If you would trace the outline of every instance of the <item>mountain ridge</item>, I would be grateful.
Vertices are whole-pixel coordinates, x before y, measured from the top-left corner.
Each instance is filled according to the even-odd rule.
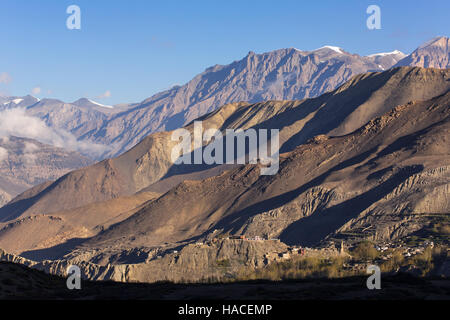
[[[407,66],[405,65],[414,66],[424,67],[441,68],[450,68],[450,37],[436,37],[425,43],[420,46],[413,52],[409,55],[398,62],[395,66]]]
[[[304,150],[308,156],[301,161],[306,178],[310,172],[317,172],[317,168],[328,167],[332,164],[339,165],[336,161],[345,161],[340,144],[331,141],[347,141],[346,157],[352,157],[350,150],[357,145],[346,138],[352,131],[355,122],[360,122],[363,131],[370,131],[380,125],[384,126],[389,123],[382,115],[394,111],[394,115],[411,105],[429,106],[424,115],[434,114],[435,119],[438,112],[432,109],[434,99],[441,110],[448,110],[449,70],[402,67],[383,72],[369,73],[357,76],[334,91],[315,98],[296,101],[271,101],[253,104],[245,103],[227,105],[201,118],[205,128],[279,128],[282,149],[280,171],[276,176],[288,183],[302,183],[300,179],[286,179],[282,164],[292,161],[292,150]],[[42,214],[53,215],[59,212],[68,212],[84,205],[101,201],[108,201],[141,192],[153,191],[146,187],[165,178],[174,166],[169,161],[169,152],[174,142],[170,142],[170,132],[159,132],[149,136],[136,146],[116,159],[106,160],[90,167],[73,172],[55,182],[36,187],[27,191],[0,210],[0,219],[5,223]],[[181,207],[169,207],[156,211],[154,222],[165,221],[164,213],[183,212],[189,215],[196,214],[198,218],[191,217],[190,226],[186,225],[182,231],[176,229],[156,232],[153,240],[147,239],[144,243],[156,245],[162,241],[178,241],[200,235],[202,229],[205,233],[223,212],[231,209],[221,205],[229,199],[237,210],[233,215],[242,222],[238,224],[223,223],[229,227],[235,225],[234,233],[243,227],[242,218],[237,213],[245,208],[239,208],[239,203],[253,204],[256,199],[261,199],[261,190],[269,190],[267,186],[258,187],[257,181],[269,181],[271,177],[259,177],[257,166],[246,166],[241,168],[224,168],[210,173],[210,179],[200,171],[189,179],[208,179],[201,182],[184,182],[176,186],[181,180],[169,183],[162,195],[146,204],[147,207],[159,206],[163,203],[178,203]],[[339,199],[331,190],[330,186],[324,185],[314,189],[306,188],[299,201],[304,202],[306,212],[313,210],[312,199],[317,198],[319,202]],[[185,205],[199,198],[191,193],[184,200],[180,196],[185,190],[201,188],[219,179],[202,198],[209,199],[219,189],[218,198],[207,203],[218,205],[208,210],[208,217],[203,219],[205,204],[196,200],[194,209]],[[391,170],[394,181],[387,176],[387,183],[394,185],[398,179],[418,175],[425,170],[413,163]],[[374,159],[385,147],[382,142],[377,148],[356,149],[364,160],[369,154]],[[417,118],[405,122],[392,132],[392,137],[399,137],[399,134],[421,119],[420,113]],[[252,224],[247,224],[248,235],[258,235],[260,228]],[[255,188],[255,194],[244,197],[240,195],[249,184]],[[285,202],[287,212],[296,212],[293,205]],[[342,130],[334,139],[327,136],[337,129]],[[433,184],[441,183],[431,176],[424,175]],[[372,112],[363,112],[352,118],[356,111],[368,109]],[[135,231],[139,229],[139,222],[128,229]],[[181,172],[173,172],[174,176],[187,177]],[[165,234],[175,238],[158,239]],[[181,216],[176,216],[175,223],[181,223]],[[332,143],[329,150],[322,148],[328,143]],[[333,171],[333,178],[340,180],[339,175]],[[389,141],[388,145],[393,145],[392,138],[387,135]],[[310,150],[322,150],[324,154],[317,153]],[[233,188],[229,190],[224,187],[231,184]],[[350,119],[351,127],[344,125]],[[162,223],[168,229],[171,223]],[[374,115],[381,117],[372,122]],[[434,191],[441,197],[442,191]],[[273,207],[277,202],[270,201]],[[240,200],[231,200],[238,196]],[[293,216],[287,220],[293,222]],[[419,85],[422,90],[416,90]],[[114,225],[109,228],[114,231]]]
[[[281,152],[289,151],[316,135],[325,134],[346,134],[399,104],[404,104],[411,100],[429,99],[448,90],[449,70],[402,67],[379,73],[370,73],[357,76],[334,91],[312,99],[284,102],[276,101],[253,104],[243,103],[226,105],[217,111],[202,117],[204,129],[215,128],[222,130],[229,128],[237,129],[260,128],[271,128],[280,129],[280,142]],[[171,160],[171,150],[177,143],[171,140],[171,132],[158,132],[143,139],[138,145],[116,158],[105,160],[94,165],[71,173],[63,177],[45,190],[34,194],[34,188],[11,202],[9,209],[13,212],[25,210],[31,212],[51,212],[69,209],[95,201],[103,201],[120,196],[133,194],[140,191],[163,178],[185,173],[181,170],[192,170],[183,166],[174,166]],[[32,204],[25,200],[34,198],[39,194],[42,199]],[[0,217],[3,217],[6,208],[0,211]],[[60,198],[67,193],[66,201]],[[185,128],[192,131],[192,124]],[[79,187],[87,188],[80,193]],[[53,197],[58,197],[58,202],[54,201]],[[21,207],[26,203],[27,210]],[[402,88],[395,91],[391,88]],[[378,89],[379,93],[374,95]]]
[[[63,129],[71,133],[79,140],[103,146],[103,151],[94,153],[91,157],[98,160],[117,156],[130,149],[151,133],[176,129],[203,115],[215,110],[225,104],[245,101],[252,103],[269,100],[290,100],[316,97],[328,91],[332,91],[355,75],[372,71],[383,71],[395,66],[424,66],[448,68],[448,47],[435,50],[436,43],[448,41],[448,37],[440,37],[422,45],[410,55],[406,56],[398,50],[394,51],[363,56],[352,54],[340,48],[329,46],[310,51],[293,48],[280,49],[258,54],[251,51],[243,58],[226,65],[217,65],[209,67],[186,83],[155,94],[138,103],[115,106],[112,110],[86,102],[91,108],[82,107],[60,101],[48,99],[27,111],[30,115],[43,119],[47,125],[58,130]]]

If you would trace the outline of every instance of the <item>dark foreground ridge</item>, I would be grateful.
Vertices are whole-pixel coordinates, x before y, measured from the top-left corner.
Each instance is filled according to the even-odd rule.
[[[152,284],[122,283],[107,281],[82,281],[82,290],[69,290],[66,286],[66,279],[28,268],[19,264],[0,262],[0,299],[61,300],[179,300],[283,300],[400,300],[448,300],[450,296],[450,280],[442,278],[420,278],[408,274],[384,275],[380,290],[369,290],[366,286],[367,277],[361,276],[333,279],[310,279],[283,281],[246,281],[233,283],[191,284],[176,284],[168,282],[161,282]]]

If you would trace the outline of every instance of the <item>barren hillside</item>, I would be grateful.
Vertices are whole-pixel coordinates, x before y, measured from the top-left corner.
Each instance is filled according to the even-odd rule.
[[[443,219],[449,211],[449,101],[448,70],[413,68],[398,68],[382,73],[371,73],[357,77],[333,92],[311,100],[269,102],[257,104],[232,104],[202,118],[205,127],[234,128],[281,128],[280,135],[284,152],[281,156],[280,171],[275,176],[260,176],[258,165],[250,165],[209,172],[212,176],[203,181],[186,181],[173,188],[170,181],[165,187],[170,190],[162,195],[135,192],[149,188],[155,179],[154,163],[163,164],[170,133],[158,133],[149,137],[129,152],[121,156],[72,173],[52,184],[43,185],[26,192],[0,211],[4,223],[0,235],[0,246],[36,259],[59,258],[66,254],[80,261],[127,262],[152,260],[157,252],[181,247],[194,241],[202,241],[226,234],[279,238],[285,243],[299,245],[315,245],[331,240],[357,241],[368,237],[376,241],[397,239],[420,230],[432,219]],[[360,127],[349,133],[355,121],[362,122]],[[45,226],[48,232],[29,236]],[[167,162],[166,169],[159,176],[166,174],[171,165]],[[406,98],[415,95],[417,99],[413,102]],[[331,136],[334,131],[344,135]],[[181,177],[190,176],[181,172]],[[19,239],[25,232],[27,237]]]

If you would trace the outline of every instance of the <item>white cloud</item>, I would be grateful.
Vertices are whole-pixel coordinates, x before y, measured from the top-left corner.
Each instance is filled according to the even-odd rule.
[[[96,97],[98,99],[102,99],[111,97],[111,92],[108,90],[106,91],[102,94]]]
[[[35,150],[36,152],[39,148],[36,144],[29,142],[25,142],[24,147],[23,154],[23,158],[24,162],[28,165],[34,165],[37,159],[37,157],[35,154]]]
[[[0,83],[7,84],[8,84],[12,81],[12,77],[6,72],[2,72],[1,74],[0,72]]]
[[[37,95],[41,93],[41,89],[40,87],[36,87],[32,89],[31,92],[33,95]]]
[[[5,149],[1,147],[0,148],[0,162],[6,159],[7,159],[8,155],[8,151]]]
[[[27,165],[33,165],[35,164],[37,159],[37,155],[30,153],[26,153],[24,154],[23,155],[23,162]]]
[[[32,153],[38,150],[39,148],[36,144],[29,142],[25,142],[24,145],[24,152],[27,153]]]
[[[97,144],[87,141],[78,141],[75,136],[65,130],[52,128],[48,127],[44,121],[38,118],[27,115],[24,108],[17,108],[6,110],[0,112],[0,137],[15,136],[34,139],[43,143],[79,152],[92,158],[97,158],[111,150],[112,146],[108,146]],[[32,150],[32,147],[28,145],[28,149]]]

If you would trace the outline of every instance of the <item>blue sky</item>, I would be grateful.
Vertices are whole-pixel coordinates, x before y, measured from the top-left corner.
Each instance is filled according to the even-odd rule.
[[[418,1],[347,0],[343,1],[259,0],[221,0],[175,0],[169,1],[123,0],[1,0],[0,5],[0,35],[2,42],[0,53],[0,93],[10,95],[27,95],[35,88],[41,88],[37,97],[51,97],[70,102],[82,97],[89,97],[105,104],[137,102],[175,84],[183,84],[208,67],[217,64],[226,64],[242,58],[250,51],[260,53],[282,48],[294,47],[299,49],[310,50],[326,45],[339,46],[350,52],[364,55],[397,49],[409,53],[422,43],[438,35],[449,36],[450,26],[450,0]],[[366,9],[371,3],[381,7],[382,30],[368,30],[366,26]],[[81,30],[70,30],[66,29],[67,7],[74,4],[81,8]]]

